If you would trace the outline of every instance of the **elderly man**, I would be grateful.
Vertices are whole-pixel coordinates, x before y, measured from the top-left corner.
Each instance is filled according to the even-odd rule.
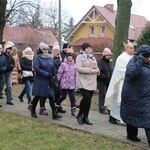
[[[133,43],[129,42],[125,43],[127,44],[124,44],[125,48],[125,51],[117,58],[113,73],[111,78],[110,82],[106,95],[105,100],[105,104],[104,104],[110,112],[110,115],[109,122],[113,124],[117,124],[118,120],[120,123],[124,123],[123,122],[120,116],[120,111],[121,95],[122,87],[124,80],[125,75],[126,67],[129,61],[133,55],[134,51],[134,47]]]

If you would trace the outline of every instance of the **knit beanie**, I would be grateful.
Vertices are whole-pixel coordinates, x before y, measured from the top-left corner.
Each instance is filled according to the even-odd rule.
[[[90,47],[92,47],[90,43],[85,43],[81,46],[83,51],[87,48]]]
[[[60,52],[60,47],[58,42],[54,42],[53,46],[52,51],[55,50],[59,50]]]
[[[27,52],[32,52],[33,53],[32,49],[29,47],[26,48],[26,49],[22,51],[22,54],[25,54]]]
[[[42,42],[41,42],[39,46],[41,50],[44,49],[49,49],[49,46],[46,44]]]
[[[102,55],[104,56],[107,55],[113,55],[111,51],[107,46],[103,51]]]

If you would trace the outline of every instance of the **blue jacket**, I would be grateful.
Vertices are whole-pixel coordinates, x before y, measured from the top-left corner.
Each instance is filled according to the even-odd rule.
[[[53,77],[54,77],[56,81],[57,79],[54,63],[52,58],[48,57],[47,58],[43,57],[42,58],[42,54],[38,56],[34,59],[34,64],[33,62],[35,73],[34,82],[33,87],[32,94],[36,96],[47,97],[52,96],[53,98],[54,94],[54,89],[50,84],[50,78]]]
[[[133,126],[143,128],[150,128],[150,63],[144,63],[142,58],[139,57],[140,53],[140,52],[144,54],[145,52],[150,54],[150,47],[148,46],[142,46],[142,51],[138,49],[133,57],[129,62],[127,66],[127,68],[124,83],[122,91],[121,113],[121,117],[125,123],[126,123]],[[143,52],[144,48],[146,50]]]
[[[7,69],[7,65],[6,58],[4,54],[5,53],[1,53],[0,58],[0,73],[4,73]]]

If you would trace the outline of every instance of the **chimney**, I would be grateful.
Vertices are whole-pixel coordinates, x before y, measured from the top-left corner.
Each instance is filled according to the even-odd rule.
[[[104,7],[108,9],[109,11],[114,12],[114,4],[106,4]]]

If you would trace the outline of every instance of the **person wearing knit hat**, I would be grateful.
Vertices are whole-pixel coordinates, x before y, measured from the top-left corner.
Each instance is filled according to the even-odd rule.
[[[75,103],[75,96],[76,80],[76,66],[74,62],[73,49],[71,48],[67,48],[67,51],[66,56],[64,60],[64,62],[62,62],[60,67],[59,67],[57,75],[58,79],[58,80],[60,83],[61,95],[60,99],[56,102],[57,108],[60,109],[62,101],[63,102],[66,98],[68,92],[70,100],[71,108],[71,114],[72,116],[76,116],[75,113],[76,108]]]
[[[83,43],[82,46],[81,46],[83,51],[87,48],[92,48],[91,44],[89,43]]]
[[[46,44],[42,42],[39,44],[39,46],[41,50],[46,49],[50,50],[49,49],[49,46]]]
[[[40,108],[41,106],[39,114],[42,115],[48,115],[45,108],[45,101],[48,97],[49,101],[49,102],[52,112],[52,119],[55,119],[62,118],[62,116],[58,115],[57,111],[56,113],[55,100],[55,94],[54,89],[57,85],[57,79],[56,70],[54,65],[54,61],[52,58],[50,52],[49,54],[49,49],[48,45],[42,42],[39,44],[40,50],[41,48],[41,53],[35,57],[33,65],[34,67],[34,71],[35,73],[33,86],[32,90],[32,94],[34,97],[31,103],[32,108],[31,111],[31,116],[35,118],[37,118],[36,109],[38,101],[40,100]]]
[[[61,51],[60,50],[60,47],[58,42],[54,42],[53,46],[52,51],[57,50]]]
[[[63,46],[63,50],[61,52],[62,61],[64,61],[64,59],[66,56],[67,52],[67,48],[71,47],[70,46],[68,43],[64,43]]]
[[[77,89],[79,89],[82,95],[82,99],[80,103],[80,107],[79,112],[76,118],[79,124],[84,124],[84,123],[88,125],[92,125],[92,124],[89,120],[89,114],[91,103],[92,98],[94,90],[98,89],[97,88],[97,76],[100,72],[97,65],[97,62],[92,52],[92,48],[91,44],[87,43],[83,43],[82,48],[82,53],[78,54],[76,58],[77,78]]]
[[[22,74],[22,81],[25,85],[24,88],[18,97],[20,100],[20,102],[24,102],[23,98],[25,94],[26,94],[28,102],[28,105],[30,105],[31,101],[31,85],[33,81],[33,63],[34,53],[30,47],[27,47],[24,51],[23,49],[22,56],[20,62]],[[24,75],[24,71],[25,73],[27,71],[31,74],[29,75]]]
[[[6,58],[7,64],[7,69],[5,73],[4,72],[5,79],[4,84],[6,84],[6,89],[5,87],[6,91],[6,96],[7,100],[6,104],[10,105],[14,105],[15,104],[11,101],[13,100],[12,93],[12,70],[13,70],[15,66],[15,62],[12,56],[11,57],[12,49],[12,45],[10,44],[5,44],[4,49],[4,54]],[[4,88],[4,85],[3,86]]]
[[[98,59],[97,61],[98,67],[101,73],[97,76],[97,81],[99,93],[98,102],[99,112],[103,114],[108,114],[108,112],[106,108],[106,106],[104,106],[105,95],[106,95],[107,90],[112,74],[112,69],[113,71],[112,64],[110,61],[112,54],[111,50],[110,49],[106,47],[106,49],[105,47],[102,54],[102,58]]]
[[[107,46],[106,48],[104,48],[102,55],[105,56],[107,55],[112,56],[113,55],[111,51]]]

